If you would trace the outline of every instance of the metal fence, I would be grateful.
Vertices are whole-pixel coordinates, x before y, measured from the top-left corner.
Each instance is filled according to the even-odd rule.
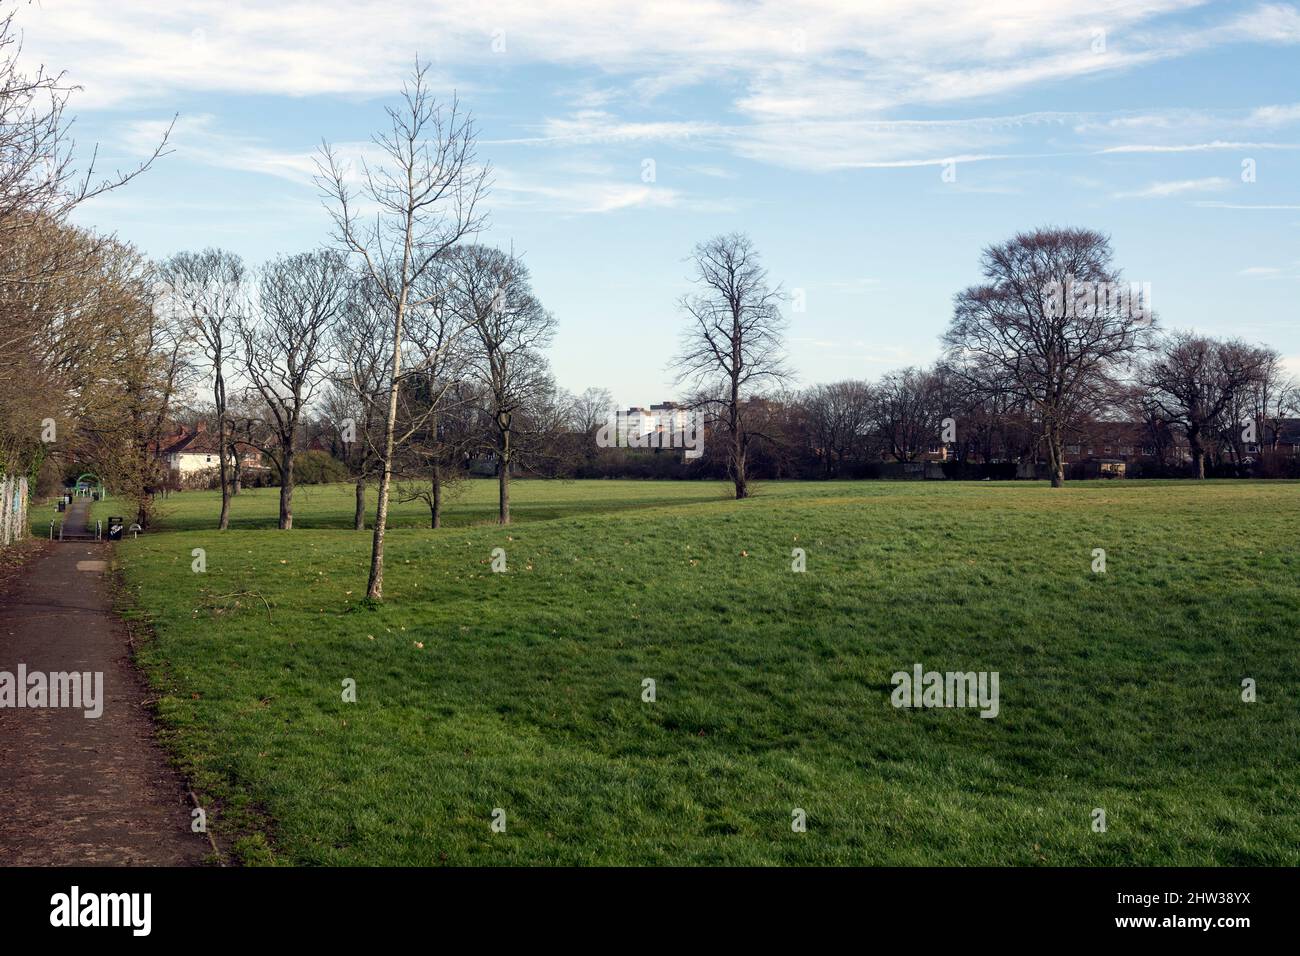
[[[26,477],[5,475],[0,480],[0,545],[6,546],[15,541],[23,539],[29,536],[28,517],[28,481]]]

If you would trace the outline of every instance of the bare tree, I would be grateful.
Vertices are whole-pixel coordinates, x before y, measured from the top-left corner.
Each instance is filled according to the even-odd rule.
[[[840,475],[847,460],[863,452],[867,441],[871,411],[874,403],[874,388],[865,381],[847,380],[834,383],[815,385],[808,389],[801,398],[804,426],[807,430],[812,453],[821,463],[823,476],[828,478]]]
[[[467,366],[471,375],[482,387],[492,425],[490,445],[496,459],[499,490],[499,524],[510,523],[510,472],[519,451],[519,435],[532,432],[523,413],[554,387],[546,363],[539,352],[549,344],[554,332],[555,320],[532,292],[527,266],[514,254],[473,244],[458,250],[451,260],[451,274],[448,286],[448,306],[471,330],[477,346],[469,354]]]
[[[432,528],[440,528],[444,488],[458,478],[471,435],[462,425],[459,414],[474,393],[466,380],[470,366],[465,333],[470,329],[462,311],[455,307],[450,290],[455,274],[454,266],[432,271],[420,282],[422,306],[409,313],[407,372],[402,384],[397,445],[408,446],[405,457],[422,480],[427,478],[428,484],[408,485],[401,490],[402,501],[423,500],[430,506]]]
[[[232,484],[230,477],[226,369],[236,356],[237,335],[235,327],[239,313],[244,307],[244,265],[239,256],[224,250],[208,248],[199,253],[181,252],[162,263],[159,272],[163,299],[181,318],[190,338],[199,349],[212,376],[212,392],[217,430],[218,468],[221,493],[221,504],[218,529],[228,529]]]
[[[484,218],[477,208],[488,187],[488,170],[475,161],[475,125],[454,98],[447,108],[436,102],[428,86],[427,67],[417,61],[412,77],[404,86],[402,106],[387,109],[389,129],[372,137],[384,160],[378,169],[362,162],[359,190],[349,186],[349,171],[339,155],[328,146],[323,147],[318,177],[334,222],[336,238],[344,249],[363,260],[366,272],[382,293],[387,305],[386,337],[390,346],[387,405],[381,450],[378,500],[367,595],[370,600],[382,600],[384,536],[393,468],[405,325],[409,310],[423,304],[416,288],[454,244],[481,228]]]
[[[265,403],[256,387],[248,384],[231,392],[228,397],[228,409],[230,429],[229,439],[232,455],[237,456],[232,483],[232,492],[242,484],[244,467],[242,457],[250,451],[257,451],[261,457],[269,458],[266,449],[272,448],[276,442],[274,429],[268,422]]]
[[[1205,475],[1206,441],[1213,433],[1221,417],[1249,387],[1259,374],[1262,354],[1238,341],[1224,342],[1180,331],[1170,336],[1141,371],[1140,379],[1147,390],[1145,402],[1168,422],[1181,428],[1186,436],[1193,461],[1195,477],[1203,479]],[[1234,423],[1229,423],[1230,427],[1241,427]]]
[[[347,461],[354,477],[355,504],[353,526],[356,531],[365,531],[365,500],[367,484],[374,474],[381,457],[380,449],[385,435],[384,408],[388,397],[387,376],[390,370],[391,348],[388,336],[392,327],[387,314],[387,300],[376,286],[364,277],[352,283],[346,307],[334,330],[334,351],[337,362],[332,376],[330,393],[326,401],[326,411],[345,449]]]
[[[1154,320],[1143,305],[1135,306],[1132,297],[1108,295],[1110,290],[1123,289],[1107,237],[1090,229],[1041,228],[985,249],[980,266],[988,283],[971,287],[956,295],[954,316],[945,337],[950,367],[980,367],[983,381],[1001,383],[1033,407],[1047,448],[1053,488],[1064,484],[1064,448],[1067,431],[1104,404],[1116,388],[1116,379],[1141,347]]]
[[[607,388],[589,387],[579,395],[575,396],[570,404],[571,416],[571,427],[577,432],[591,439],[601,425],[605,424],[616,408],[613,396]]]
[[[690,383],[699,390],[698,404],[708,405],[729,441],[728,466],[738,500],[749,496],[746,462],[750,444],[756,434],[748,426],[745,413],[746,403],[761,387],[781,385],[789,378],[781,352],[784,325],[779,306],[784,293],[769,285],[768,277],[750,238],[737,232],[697,244],[692,255],[693,280],[701,291],[684,296],[679,304],[690,320],[675,364],[678,384]]]
[[[139,255],[113,238],[69,225],[69,215],[83,202],[127,183],[166,151],[166,131],[151,156],[134,168],[105,175],[98,169],[96,148],[78,158],[68,106],[77,90],[62,73],[20,67],[21,37],[16,21],[17,3],[0,2],[0,470],[37,471],[49,456],[73,450],[64,440],[74,438],[79,425],[94,431],[112,424],[99,416],[97,404],[114,395],[112,384],[103,380],[107,359],[153,357],[151,347],[118,335],[123,321],[139,322],[132,304],[148,300],[145,294],[123,295],[125,262]],[[54,419],[60,439],[56,445],[37,438],[33,425]],[[122,305],[114,313],[103,310],[109,301]]]
[[[1300,413],[1300,381],[1288,373],[1284,360],[1278,352],[1272,349],[1266,349],[1262,351],[1258,377],[1251,388],[1251,398],[1254,414],[1264,431],[1260,441],[1273,451],[1277,450],[1286,418]]]
[[[940,373],[912,367],[885,375],[876,388],[872,413],[873,425],[888,453],[898,462],[912,462],[940,440],[942,421],[952,411],[949,392]]]
[[[186,325],[169,309],[155,307],[153,275],[135,250],[116,241],[97,243],[98,276],[91,295],[78,311],[79,320],[94,327],[105,349],[95,357],[114,370],[111,376],[100,375],[78,389],[80,419],[67,451],[68,457],[90,462],[103,480],[134,507],[134,521],[148,529],[154,516],[157,493],[164,488],[167,477],[164,463],[157,454],[178,394],[188,389],[194,374]]]
[[[78,204],[121,186],[148,168],[165,150],[171,127],[166,128],[152,154],[134,168],[105,175],[98,171],[98,148],[92,148],[83,169],[78,172],[69,103],[77,89],[62,72],[48,72],[42,66],[33,73],[20,68],[21,38],[15,20],[15,8],[0,14],[0,245],[20,241],[19,233],[62,225]],[[0,279],[12,282],[55,282],[82,271],[92,263],[85,256],[0,261]],[[0,327],[0,349],[7,349],[20,338],[22,330]],[[113,241],[108,237],[95,237],[99,244]]]
[[[303,411],[328,373],[330,331],[344,310],[350,278],[345,257],[335,251],[319,251],[278,258],[266,266],[259,278],[256,315],[241,316],[238,327],[243,350],[244,371],[263,402],[268,423],[275,435],[275,444],[262,449],[276,465],[281,478],[279,528],[292,529],[293,473],[297,434]]]
[[[454,381],[450,388],[431,374],[410,379],[404,395],[404,403],[410,410],[410,418],[419,423],[404,448],[402,473],[409,478],[399,483],[399,497],[402,502],[421,501],[429,508],[431,529],[441,528],[444,501],[448,494],[466,475],[465,466],[472,451],[481,441],[480,429],[476,428],[474,405],[478,399],[480,390],[470,382]]]

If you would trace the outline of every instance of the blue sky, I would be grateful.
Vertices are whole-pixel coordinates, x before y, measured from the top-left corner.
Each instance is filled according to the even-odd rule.
[[[560,323],[551,357],[561,386],[607,386],[621,404],[645,404],[675,395],[668,364],[684,321],[677,310],[692,244],[720,232],[743,230],[753,236],[774,279],[802,297],[804,311],[787,310],[790,359],[802,383],[867,376],[934,360],[955,292],[976,280],[980,248],[1038,224],[1081,225],[1108,232],[1127,279],[1149,283],[1161,324],[1269,343],[1300,369],[1300,6],[1284,3],[1201,3],[1179,0],[788,2],[705,0],[635,4],[555,2],[312,2],[46,0],[21,12],[25,60],[64,69],[83,89],[75,101],[79,142],[97,141],[107,163],[128,165],[149,149],[172,114],[179,114],[171,154],[130,187],[84,206],[79,221],[114,232],[153,256],[219,244],[255,262],[326,242],[328,223],[311,180],[313,152],[323,137],[357,156],[417,53],[431,63],[439,93],[457,92],[480,126],[480,155],[495,169],[487,241],[513,245],[530,263],[536,290]]]

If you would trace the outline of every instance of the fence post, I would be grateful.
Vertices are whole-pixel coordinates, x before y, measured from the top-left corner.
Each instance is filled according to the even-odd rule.
[[[14,500],[12,494],[12,490],[14,482],[11,476],[5,475],[0,483],[0,535],[0,545],[6,546],[11,543],[11,529]]]

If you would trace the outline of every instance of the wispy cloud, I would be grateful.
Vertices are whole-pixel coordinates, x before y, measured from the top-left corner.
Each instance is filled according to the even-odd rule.
[[[1280,267],[1268,266],[1253,266],[1239,270],[1238,276],[1257,278],[1275,278],[1285,275],[1289,271]]]
[[[1195,201],[1194,206],[1209,208],[1215,208],[1239,210],[1300,210],[1300,204],[1259,204],[1231,203],[1219,201],[1207,201]]]
[[[1222,177],[1208,177],[1197,179],[1156,182],[1140,190],[1115,193],[1114,198],[1162,198],[1182,195],[1188,193],[1213,191],[1225,189],[1232,185],[1230,180]]]
[[[1145,110],[1117,115],[1052,111],[937,119],[943,109],[959,112],[989,97],[1023,93],[1080,78],[1119,73],[1231,43],[1300,44],[1300,14],[1291,4],[1267,3],[1225,14],[1206,7],[1193,28],[1176,14],[1204,5],[1198,0],[982,0],[875,0],[664,0],[656,4],[591,4],[582,0],[498,0],[490,5],[374,0],[360,12],[353,0],[316,0],[308,16],[298,4],[253,6],[216,0],[176,0],[162,11],[152,0],[60,0],[57,11],[33,7],[23,14],[27,57],[65,65],[85,88],[79,107],[157,104],[167,109],[186,94],[234,93],[298,97],[385,97],[395,91],[417,48],[432,64],[434,86],[443,92],[493,85],[503,69],[558,68],[566,77],[555,95],[572,110],[496,130],[483,146],[608,150],[631,146],[718,151],[754,163],[811,171],[891,169],[998,162],[1023,163],[1076,155],[1162,154],[1300,149],[1300,142],[1261,134],[1300,125],[1300,104],[1265,104],[1234,111],[1194,109]],[[197,162],[307,182],[314,171],[310,150],[282,149],[221,133],[210,116],[178,132],[178,149]],[[529,189],[507,187],[501,202],[573,198],[573,208],[592,211],[647,207],[690,208],[683,186],[575,177],[562,183],[539,180]],[[663,98],[688,87],[710,95],[664,109]],[[1124,196],[1172,195],[1208,180],[1174,179],[1171,192],[1123,191]],[[962,183],[961,190],[999,191],[1010,187]]]
[[[1216,140],[1212,142],[1168,145],[1154,144],[1129,144],[1105,148],[1097,151],[1101,154],[1137,153],[1167,153],[1200,152],[1220,150],[1300,150],[1300,143],[1246,142]]]
[[[520,173],[510,169],[498,168],[495,172],[496,183],[488,204],[499,208],[526,207],[565,214],[600,214],[632,209],[672,209],[686,211],[721,211],[733,208],[725,199],[697,199],[671,187],[602,175],[555,175],[547,177]]]

